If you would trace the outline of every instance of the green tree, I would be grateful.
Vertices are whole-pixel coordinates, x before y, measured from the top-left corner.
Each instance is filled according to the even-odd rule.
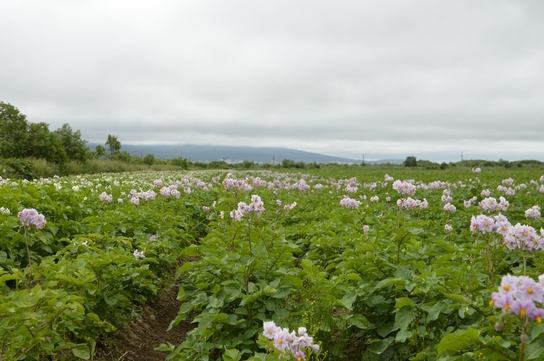
[[[106,151],[105,147],[101,145],[98,145],[95,147],[94,156],[96,159],[100,159],[106,156]]]
[[[55,131],[61,141],[67,156],[69,160],[79,161],[83,163],[87,161],[91,156],[90,151],[87,145],[87,141],[81,138],[81,132],[78,130],[74,132],[69,124],[65,123],[63,126]]]
[[[107,140],[105,144],[108,148],[110,153],[110,157],[114,158],[113,157],[113,155],[119,153],[121,148],[121,142],[119,141],[117,136],[109,135],[108,136]]]
[[[416,157],[412,156],[408,156],[404,162],[404,166],[409,167],[416,167],[417,165],[417,161]]]
[[[242,164],[242,167],[246,169],[252,168],[255,164],[253,161],[248,160],[244,160]]]
[[[182,167],[182,169],[187,170],[188,168],[188,163],[187,159],[180,157],[178,157],[170,160],[170,164]]]
[[[283,168],[294,168],[295,166],[295,162],[293,160],[287,159],[283,159],[281,164]]]
[[[49,125],[43,122],[38,123],[30,123],[28,137],[29,144],[31,144],[27,153],[23,156],[28,157],[32,157],[46,160],[52,163],[63,165],[67,162],[68,158],[61,140],[57,134],[50,132]]]
[[[153,164],[155,161],[155,156],[152,154],[147,154],[143,159],[144,164],[145,164],[149,166],[153,165]]]
[[[126,163],[130,164],[132,159],[132,156],[126,151],[121,152],[117,151],[118,152],[114,153],[112,159],[120,161],[124,163]]]
[[[21,114],[17,108],[8,103],[0,102],[0,158],[22,158],[27,156],[29,145],[28,140],[29,128],[29,124],[26,119],[25,115]]]

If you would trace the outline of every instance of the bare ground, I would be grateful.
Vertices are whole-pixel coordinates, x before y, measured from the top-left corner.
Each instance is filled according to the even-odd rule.
[[[187,333],[195,327],[188,322],[183,322],[167,331],[171,321],[177,316],[179,310],[180,304],[177,300],[177,287],[174,287],[164,292],[155,302],[141,307],[141,314],[124,329],[116,331],[113,337],[112,344],[107,347],[103,347],[97,350],[96,361],[164,361],[168,353],[153,350],[162,343],[170,342],[171,344],[178,345],[185,340]]]

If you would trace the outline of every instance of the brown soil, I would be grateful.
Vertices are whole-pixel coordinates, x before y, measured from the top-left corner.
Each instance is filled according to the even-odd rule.
[[[170,343],[176,346],[185,340],[187,333],[195,327],[190,322],[181,322],[178,326],[174,326],[170,331],[167,331],[171,321],[177,316],[180,305],[176,298],[177,294],[177,286],[165,291],[154,303],[141,307],[141,314],[124,329],[116,331],[114,335],[112,345],[105,349],[97,350],[97,361],[164,361],[168,353],[153,350],[162,343]]]

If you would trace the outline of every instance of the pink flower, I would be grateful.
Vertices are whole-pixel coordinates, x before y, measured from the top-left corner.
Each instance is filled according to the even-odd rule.
[[[23,226],[28,227],[33,227],[37,229],[43,229],[46,223],[47,223],[43,214],[39,214],[36,209],[24,209],[18,213],[19,220]]]

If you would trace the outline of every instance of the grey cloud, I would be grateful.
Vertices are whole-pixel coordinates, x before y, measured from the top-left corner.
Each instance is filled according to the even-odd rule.
[[[358,142],[371,142],[377,151],[445,148],[456,154],[461,143],[487,151],[500,141],[543,144],[544,85],[544,25],[539,16],[544,10],[544,4],[539,1],[355,1],[279,1],[272,3],[235,0],[231,1],[194,1],[153,3],[146,1],[96,1],[91,3],[22,1],[0,3],[0,100],[14,104],[33,121],[47,121],[54,129],[68,122],[90,140],[99,141],[109,134],[118,134],[123,142],[220,142],[224,144],[277,144],[332,153],[350,150],[358,157]]]

